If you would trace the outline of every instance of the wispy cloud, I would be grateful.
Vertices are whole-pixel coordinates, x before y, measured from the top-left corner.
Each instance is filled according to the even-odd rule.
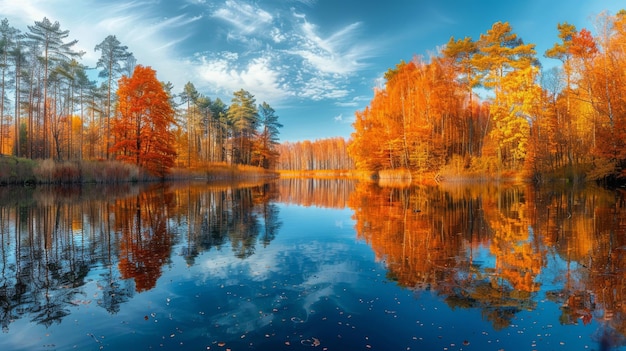
[[[273,17],[270,13],[258,7],[245,3],[229,0],[224,3],[224,6],[219,8],[213,12],[212,16],[220,19],[230,24],[243,34],[250,34],[258,31],[272,23]]]
[[[109,35],[114,35],[135,55],[139,64],[152,66],[158,73],[160,79],[171,81],[178,90],[189,80],[207,94],[230,96],[232,92],[243,88],[254,94],[259,101],[266,100],[275,104],[292,104],[291,99],[317,101],[331,100],[341,107],[351,107],[354,103],[350,99],[354,91],[350,86],[357,72],[367,67],[367,59],[372,56],[372,47],[363,36],[363,23],[353,22],[330,32],[322,24],[309,21],[307,15],[296,12],[295,7],[307,12],[316,6],[317,0],[297,0],[271,7],[266,3],[241,0],[227,0],[218,3],[204,0],[186,0],[177,5],[165,5],[155,0],[107,1],[85,0],[70,6],[64,6],[44,0],[22,0],[19,6],[0,0],[0,12],[22,19],[25,24],[16,24],[23,28],[44,17],[59,21],[64,29],[70,30],[70,39],[79,39],[76,49],[86,52],[82,62],[93,68],[100,55],[93,48]],[[207,33],[198,32],[200,27]]]
[[[363,105],[368,103],[371,99],[371,96],[356,96],[349,99],[351,100],[345,101],[339,101],[335,102],[335,105],[341,107],[359,107]]]
[[[366,44],[362,44],[358,39],[359,29],[362,25],[357,22],[344,27],[325,38],[321,38],[316,25],[309,23],[304,17],[300,27],[301,34],[296,48],[291,52],[300,56],[315,69],[323,73],[349,75],[365,67],[363,60],[371,56],[371,47]]]
[[[314,76],[304,82],[302,87],[299,90],[298,96],[316,101],[327,99],[338,99],[346,97],[351,92],[334,80],[323,77]]]
[[[208,85],[221,91],[233,91],[235,87],[250,89],[257,94],[272,96],[280,100],[293,97],[314,101],[343,99],[352,93],[347,87],[349,78],[366,66],[365,61],[371,54],[371,47],[359,40],[362,24],[357,22],[343,27],[336,31],[324,36],[318,26],[308,21],[305,15],[298,13],[293,9],[275,9],[271,12],[254,3],[247,3],[235,0],[227,0],[224,4],[212,8],[211,17],[227,24],[225,37],[231,45],[242,44],[247,50],[236,60],[227,60],[221,55],[205,55],[201,61],[200,74]],[[304,1],[306,5],[313,6],[316,1]]]
[[[46,4],[45,0],[32,1],[25,0],[20,2],[18,6],[15,1],[0,1],[0,12],[3,17],[10,17],[22,23],[12,23],[12,25],[30,25],[33,23],[33,19],[40,20],[48,14],[44,9]]]
[[[240,62],[239,55],[229,52],[225,52],[220,54],[212,56],[202,56],[200,59],[200,64],[197,69],[198,75],[212,90],[229,96],[234,91],[241,89],[247,90],[254,94],[259,101],[280,101],[293,95],[290,91],[287,81],[283,74],[276,68],[278,65],[270,52],[246,62]]]

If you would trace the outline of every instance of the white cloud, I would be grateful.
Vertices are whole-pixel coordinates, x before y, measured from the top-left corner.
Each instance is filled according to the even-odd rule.
[[[240,33],[245,35],[257,32],[273,22],[273,17],[270,13],[260,8],[240,2],[229,0],[224,3],[224,6],[213,12],[212,16],[220,19],[229,23],[237,29]]]
[[[108,1],[86,0],[68,5],[67,1],[29,0],[12,1],[0,0],[0,12],[9,16],[12,25],[25,30],[26,26],[45,17],[60,22],[62,28],[71,31],[68,40],[78,39],[76,50],[86,52],[81,62],[93,68],[101,54],[93,48],[109,35],[113,35],[134,54],[139,64],[150,66],[157,71],[159,79],[172,82],[177,90],[190,80],[204,93],[230,96],[234,90],[246,89],[256,96],[258,101],[287,105],[289,99],[318,101],[329,100],[338,101],[339,106],[347,107],[353,90],[349,88],[350,78],[363,68],[372,50],[359,36],[363,27],[359,21],[329,32],[323,27],[308,21],[306,15],[284,6],[275,8],[261,7],[262,3],[234,0],[215,2],[200,0],[185,0],[173,11],[164,15],[161,4],[154,0]],[[292,5],[314,6],[317,0],[292,0]],[[191,49],[197,53],[193,57],[185,56]],[[198,33],[196,28],[203,28],[207,34]]]
[[[277,28],[275,27],[270,31],[270,35],[272,39],[275,43],[279,43],[284,42],[287,38],[288,37]]]
[[[336,121],[339,122],[343,120],[343,114],[340,114],[334,117],[335,122]]]
[[[371,100],[371,97],[363,96],[356,96],[354,97],[348,101],[339,101],[335,102],[336,107],[337,106],[344,107],[359,107],[363,105],[364,105]]]
[[[350,91],[341,87],[334,80],[318,76],[319,77],[313,77],[304,83],[302,87],[299,90],[298,96],[310,99],[317,101],[327,99],[337,99],[345,97],[350,93]]]
[[[11,23],[12,26],[21,27],[27,25],[31,25],[34,23],[34,19],[39,21],[47,15],[45,9],[47,1],[43,0],[35,1],[22,0],[17,5],[17,1],[0,1],[0,12],[3,18],[6,17],[11,17],[13,20],[22,23]],[[49,20],[54,22],[54,18]]]
[[[350,75],[366,66],[361,60],[370,57],[370,53],[371,49],[369,45],[361,44],[357,41],[358,30],[361,25],[360,23],[353,23],[332,34],[326,38],[322,38],[319,34],[316,26],[306,21],[306,18],[300,27],[301,31],[301,35],[298,46],[291,51],[293,54],[301,56],[307,63],[320,72],[329,74]]]
[[[281,72],[275,68],[275,59],[268,53],[244,63],[240,64],[239,56],[229,52],[228,52],[213,58],[205,56],[201,58],[201,64],[198,68],[198,74],[203,80],[208,85],[213,89],[225,94],[230,94],[235,91],[240,89],[244,89],[255,95],[258,101],[279,101],[293,95],[289,92],[288,85],[285,78]]]
[[[312,7],[317,3],[317,0],[295,0],[293,1],[298,2],[306,5]]]

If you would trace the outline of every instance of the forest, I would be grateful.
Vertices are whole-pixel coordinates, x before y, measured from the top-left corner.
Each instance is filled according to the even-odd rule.
[[[11,155],[22,158],[46,160],[52,159],[56,162],[91,160],[117,160],[134,165],[156,176],[163,177],[173,167],[192,169],[206,167],[210,164],[248,165],[265,168],[274,168],[278,158],[277,148],[280,125],[276,111],[266,102],[257,105],[254,95],[244,89],[234,92],[229,106],[219,98],[212,99],[198,92],[193,83],[189,81],[180,93],[175,94],[173,84],[157,80],[157,72],[150,67],[138,64],[132,53],[113,35],[108,36],[93,49],[101,55],[94,69],[79,62],[84,53],[74,49],[77,41],[68,39],[70,31],[61,29],[61,25],[44,17],[23,31],[11,26],[6,18],[0,22],[0,155]],[[90,79],[96,69],[98,79]]]
[[[341,170],[350,170],[354,169],[354,163],[347,151],[347,141],[343,138],[337,137],[311,141],[307,140],[296,142],[284,142],[279,145],[277,150],[279,154],[278,161],[278,169],[285,171],[304,171],[311,170],[318,171]]]
[[[402,61],[385,73],[385,86],[375,90],[373,99],[365,109],[357,112],[352,136],[348,149],[357,169],[370,172],[429,175],[437,179],[451,179],[459,177],[498,177],[532,179],[538,182],[556,178],[616,181],[624,178],[626,162],[626,101],[624,90],[626,79],[626,11],[622,10],[615,15],[603,13],[596,18],[596,35],[586,28],[579,29],[566,22],[557,24],[558,35],[553,46],[542,55],[557,62],[554,68],[542,70],[534,44],[525,43],[507,22],[497,22],[477,39],[452,37],[442,48],[428,58],[416,57],[409,62]]]
[[[98,79],[90,79],[94,69],[79,63],[83,53],[72,49],[77,42],[68,39],[70,33],[46,18],[22,31],[11,26],[6,18],[0,24],[0,154],[54,162],[92,160],[116,160],[131,164],[162,178],[173,168],[205,169],[214,164],[244,165],[289,171],[353,170],[377,177],[447,180],[466,178],[522,178],[539,182],[552,179],[623,181],[626,174],[626,100],[622,91],[626,80],[626,10],[614,14],[602,13],[595,18],[595,32],[563,22],[556,25],[558,34],[551,48],[538,54],[533,43],[525,43],[507,22],[497,22],[478,38],[452,38],[428,58],[416,56],[408,62],[401,61],[384,74],[385,85],[375,88],[372,100],[363,110],[355,111],[354,131],[349,140],[339,137],[320,140],[279,143],[280,124],[276,111],[266,102],[257,105],[254,95],[244,89],[234,92],[229,106],[219,98],[213,99],[199,92],[191,81],[176,95],[172,83],[159,81],[155,69],[137,63],[132,53],[111,34],[93,49],[101,55],[95,68]],[[539,54],[556,63],[552,68],[541,68]]]

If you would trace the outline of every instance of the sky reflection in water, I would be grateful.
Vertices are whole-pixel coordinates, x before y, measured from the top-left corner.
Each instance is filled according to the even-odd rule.
[[[243,190],[172,187],[130,192],[131,196],[86,200],[71,206],[65,201],[42,201],[43,194],[31,194],[36,200],[19,204],[2,203],[2,274],[0,282],[3,329],[0,339],[1,350],[151,350],[283,350],[312,348],[326,350],[597,350],[604,324],[610,325],[597,293],[601,288],[579,286],[591,276],[582,265],[584,256],[567,262],[558,243],[551,246],[546,238],[558,216],[542,222],[541,215],[529,215],[530,207],[559,196],[530,198],[528,192],[520,191],[459,196],[454,190],[425,194],[423,189],[384,189],[363,185],[332,183],[307,184],[303,181]],[[580,203],[593,196],[596,206],[610,196],[595,192],[568,196]],[[111,236],[102,235],[105,221],[92,219],[105,208],[109,209]],[[41,238],[47,227],[34,224],[52,218],[41,213],[55,214],[49,236]],[[490,195],[500,199],[498,211],[492,212]],[[612,323],[620,326],[621,313],[617,304]],[[167,247],[155,249],[145,241],[159,242]],[[28,233],[28,224],[43,231]],[[614,339],[621,343],[621,334],[614,332]],[[537,263],[525,265],[524,256]],[[618,225],[612,232],[623,236]],[[516,245],[502,244],[503,237]],[[18,226],[22,240],[15,240]],[[469,230],[467,216],[475,225]],[[145,274],[156,275],[152,283]],[[16,227],[16,212],[22,216]],[[161,251],[169,253],[163,261]]]

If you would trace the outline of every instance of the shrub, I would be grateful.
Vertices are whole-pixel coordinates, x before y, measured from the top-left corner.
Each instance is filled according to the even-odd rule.
[[[38,182],[43,183],[50,183],[52,182],[55,166],[55,161],[51,159],[47,159],[38,163],[38,164],[34,169],[34,174]]]

